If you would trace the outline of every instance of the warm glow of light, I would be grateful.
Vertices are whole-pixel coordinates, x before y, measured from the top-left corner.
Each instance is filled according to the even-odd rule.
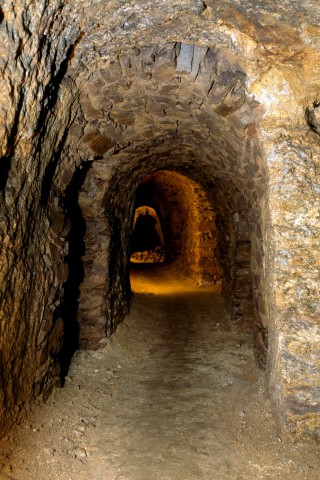
[[[131,284],[131,288],[134,293],[166,295],[172,295],[189,292],[210,291],[215,292],[221,290],[221,285],[199,287],[194,285],[191,279],[180,278],[172,268],[156,265],[147,264],[143,265],[132,265],[130,278]]]

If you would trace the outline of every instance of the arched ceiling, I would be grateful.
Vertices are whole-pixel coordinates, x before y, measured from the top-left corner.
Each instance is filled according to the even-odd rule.
[[[258,159],[259,151],[256,139],[254,122],[259,115],[259,105],[247,93],[245,87],[245,74],[231,56],[221,50],[175,43],[133,49],[130,53],[106,63],[103,69],[99,70],[83,85],[80,95],[80,113],[75,122],[78,128],[76,141],[72,136],[70,146],[84,159],[110,158],[110,168],[115,164],[122,180],[128,171],[131,179],[142,168],[141,176],[163,168],[182,170],[209,189],[214,185],[224,186],[226,194],[233,188],[247,194],[254,182],[263,184],[263,173]]]

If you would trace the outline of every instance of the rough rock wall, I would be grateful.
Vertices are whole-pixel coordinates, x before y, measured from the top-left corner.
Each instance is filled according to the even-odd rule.
[[[0,132],[1,156],[0,160],[1,190],[0,217],[0,395],[0,432],[4,431],[18,415],[28,401],[54,385],[59,374],[55,358],[61,347],[63,324],[54,314],[62,294],[61,287],[66,277],[66,271],[61,259],[66,249],[62,239],[67,229],[57,203],[52,201],[50,192],[52,176],[69,126],[72,121],[72,84],[66,81],[62,86],[73,45],[77,37],[77,29],[65,24],[62,18],[63,2],[52,1],[23,2],[3,2],[0,11]]]
[[[280,128],[273,138],[272,144],[266,141],[266,149],[270,164],[270,180],[273,193],[270,202],[273,228],[271,232],[273,248],[272,266],[269,271],[270,278],[268,284],[273,286],[273,300],[271,310],[276,322],[270,325],[270,346],[268,354],[268,366],[271,382],[270,390],[275,402],[278,419],[284,430],[293,436],[300,435],[318,439],[320,434],[320,401],[319,388],[320,340],[319,336],[320,288],[319,278],[320,188],[319,168],[320,164],[320,137],[304,128],[291,130]]]

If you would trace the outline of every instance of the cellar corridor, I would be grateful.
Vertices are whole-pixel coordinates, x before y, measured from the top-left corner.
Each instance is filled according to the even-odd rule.
[[[163,265],[135,264],[130,275],[134,297],[132,311],[110,339],[106,340],[104,348],[97,351],[78,351],[73,359],[64,389],[56,390],[46,404],[34,410],[29,418],[0,441],[1,480],[23,480],[36,478],[40,480],[200,480],[317,480],[320,465],[317,447],[304,445],[282,443],[265,392],[263,372],[254,364],[251,332],[232,325],[223,305],[219,287],[194,287],[190,281],[180,279]]]
[[[297,442],[320,443],[320,264],[319,260],[320,216],[320,15],[319,0],[274,2],[267,0],[80,0],[2,0],[0,8],[0,432],[1,450],[0,480],[69,479],[92,480],[211,479],[213,471],[218,480],[277,479],[311,479],[318,466],[311,446],[301,450]]]

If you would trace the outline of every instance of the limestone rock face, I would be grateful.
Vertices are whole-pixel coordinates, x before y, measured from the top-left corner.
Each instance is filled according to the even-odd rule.
[[[51,191],[51,183],[65,138],[67,129],[72,119],[72,84],[63,81],[71,46],[76,41],[77,27],[72,31],[61,15],[61,2],[41,2],[3,2],[1,8],[0,41],[0,141],[2,157],[0,161],[1,191],[0,218],[0,273],[1,277],[0,346],[0,370],[1,432],[7,428],[31,399],[52,388],[56,381],[58,371],[56,357],[61,348],[63,326],[55,312],[61,300],[62,286],[68,272],[62,258],[66,253],[65,236],[68,230],[58,199]]]
[[[266,363],[274,409],[283,431],[293,437],[320,438],[319,232],[320,227],[319,126],[320,9],[317,0],[302,3],[244,0],[200,1],[188,0],[122,1],[4,0],[0,7],[0,278],[0,428],[3,433],[34,398],[48,394],[66,368],[69,357],[79,340],[82,346],[98,348],[105,334],[110,335],[128,307],[130,295],[129,275],[130,241],[136,195],[143,179],[160,171],[173,171],[187,178],[207,194],[207,219],[215,228],[224,293],[235,322],[253,325],[257,360],[262,367]],[[162,180],[159,189],[169,188]]]

